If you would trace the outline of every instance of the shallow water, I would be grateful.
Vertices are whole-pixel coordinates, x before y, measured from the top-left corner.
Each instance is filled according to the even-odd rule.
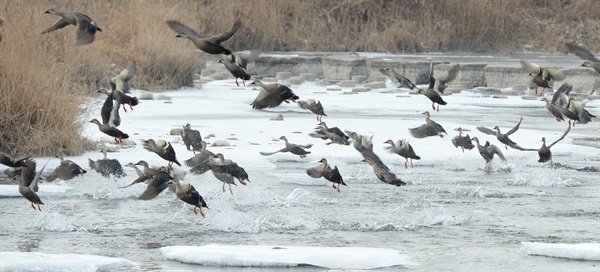
[[[525,116],[520,130],[512,138],[524,146],[539,147],[541,135],[554,139],[560,137],[567,123],[557,123],[544,112],[543,104],[528,104],[517,97],[510,101],[480,97],[467,93],[448,97],[449,104],[431,117],[446,127],[450,137],[418,140],[409,137],[407,128],[420,125],[424,120],[420,112],[431,107],[424,97],[397,98],[395,93],[376,93],[347,96],[328,94],[321,97],[329,116],[323,119],[331,126],[338,126],[364,134],[375,134],[375,151],[408,186],[394,187],[380,182],[352,146],[327,145],[306,135],[316,124],[314,116],[303,113],[296,106],[286,105],[275,111],[284,112],[285,122],[267,121],[272,113],[248,110],[247,104],[257,93],[240,88],[230,88],[233,82],[221,81],[196,92],[191,90],[166,93],[173,97],[173,106],[157,101],[143,101],[132,113],[122,114],[123,126],[132,128],[137,120],[135,140],[153,137],[171,139],[166,128],[179,127],[188,121],[204,135],[215,133],[216,139],[234,138],[232,147],[210,148],[214,153],[222,152],[245,168],[253,181],[246,186],[234,186],[233,194],[221,192],[221,184],[209,173],[199,176],[188,174],[185,180],[193,184],[204,197],[209,206],[204,219],[192,213],[192,207],[176,199],[173,193],[167,192],[148,202],[135,199],[146,188],[142,183],[123,190],[116,187],[130,184],[136,173],[128,168],[128,176],[121,179],[106,179],[91,170],[84,178],[54,182],[74,187],[69,193],[45,197],[41,212],[33,211],[22,197],[0,198],[0,251],[29,251],[90,254],[125,258],[140,263],[142,270],[181,270],[232,271],[240,268],[194,266],[165,260],[158,248],[173,245],[203,245],[211,243],[254,245],[343,246],[385,247],[399,250],[421,264],[409,270],[557,270],[598,271],[598,263],[530,256],[521,251],[521,242],[572,243],[598,242],[600,238],[600,188],[598,174],[563,168],[551,169],[537,162],[537,153],[502,149],[509,162],[494,161],[492,174],[483,172],[483,161],[476,150],[462,152],[452,146],[453,127],[471,125],[470,135],[484,138],[501,147],[494,138],[475,131],[477,125],[492,127],[497,123],[505,131],[514,126],[520,116]],[[598,122],[577,125],[564,141],[553,147],[554,161],[575,168],[598,165],[599,149],[570,144],[572,138],[598,136]],[[338,166],[347,184],[338,194],[327,181],[308,178],[304,170],[314,166],[322,156]],[[407,137],[421,158],[412,169],[404,169],[402,158],[384,152],[382,141]],[[282,147],[282,142],[271,140],[285,133],[292,143],[314,143],[308,158],[301,159],[288,153],[264,157],[257,151],[273,151]],[[164,164],[157,156],[138,147],[108,154],[124,163],[145,159],[156,165]],[[176,147],[180,162],[192,156],[181,143]],[[97,153],[71,158],[86,167],[87,158],[98,158]],[[313,97],[314,85],[293,88],[305,91],[303,97]],[[279,271],[283,268],[243,268],[247,271]],[[183,99],[198,106],[193,110],[183,110]],[[158,126],[149,127],[141,120],[160,121]],[[232,101],[210,98],[240,95]],[[598,102],[587,104],[597,115]],[[294,270],[322,270],[318,268],[302,267]],[[350,104],[351,99],[361,99],[362,103]],[[46,169],[54,168],[57,162],[52,161]],[[227,84],[227,89],[218,89],[219,84]],[[369,101],[389,101],[382,105]],[[397,267],[382,270],[397,271]]]

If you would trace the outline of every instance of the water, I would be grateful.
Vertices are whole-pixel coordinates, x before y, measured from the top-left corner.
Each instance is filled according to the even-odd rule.
[[[74,187],[68,193],[45,197],[41,212],[34,211],[23,198],[0,198],[0,251],[32,251],[50,253],[76,253],[125,258],[140,263],[143,271],[162,270],[235,271],[241,269],[189,265],[166,260],[158,249],[165,246],[219,244],[322,246],[359,246],[392,248],[410,256],[421,265],[410,270],[557,270],[598,271],[598,263],[528,256],[521,250],[521,242],[570,243],[598,242],[600,238],[600,189],[598,174],[563,168],[551,169],[537,162],[537,154],[502,149],[509,163],[495,160],[490,175],[483,172],[483,161],[475,149],[464,154],[450,144],[452,126],[464,123],[472,125],[470,135],[482,137],[499,146],[495,139],[474,131],[474,125],[492,126],[497,123],[505,132],[525,113],[522,127],[512,138],[524,146],[538,146],[542,135],[554,139],[560,136],[567,123],[556,123],[545,114],[543,106],[512,108],[512,102],[455,95],[448,98],[450,104],[431,117],[446,127],[450,137],[419,140],[408,137],[408,129],[424,122],[417,109],[425,110],[430,104],[424,97],[410,97],[412,104],[400,110],[392,107],[404,98],[395,98],[395,94],[374,93],[362,98],[390,100],[389,104],[357,105],[360,110],[354,112],[347,96],[335,96],[339,104],[320,96],[324,106],[333,105],[323,121],[366,134],[374,134],[376,151],[408,186],[396,187],[381,183],[351,146],[324,145],[325,142],[305,136],[316,124],[313,115],[286,113],[286,122],[273,122],[265,120],[273,114],[242,109],[226,112],[231,116],[202,121],[202,135],[215,132],[218,138],[235,137],[234,146],[227,148],[212,148],[212,152],[222,152],[246,168],[252,182],[245,186],[234,186],[233,194],[221,192],[221,184],[209,173],[199,176],[188,174],[185,180],[193,184],[204,197],[209,207],[204,218],[192,214],[192,207],[176,199],[173,193],[167,192],[152,200],[142,201],[135,198],[146,188],[142,183],[125,189],[116,188],[129,184],[135,177],[135,171],[127,169],[128,177],[121,179],[106,179],[91,170],[84,178],[54,182]],[[573,145],[566,140],[553,147],[554,161],[577,168],[589,165],[598,166],[598,149]],[[338,166],[347,184],[339,194],[328,181],[308,178],[304,170],[315,165],[322,156]],[[388,138],[407,138],[423,160],[414,161],[415,168],[406,170],[402,158],[384,152],[381,143]],[[264,157],[257,151],[273,151],[282,147],[282,143],[270,140],[286,133],[292,143],[315,143],[309,158],[301,159],[288,153]],[[108,155],[120,159],[122,164],[146,158],[159,166],[163,161],[139,147]],[[156,101],[145,101],[131,113],[123,114],[124,128],[147,117]],[[567,139],[597,135],[598,125],[594,122],[587,125],[577,125]],[[244,125],[233,126],[236,116],[245,116],[257,128],[248,131]],[[176,107],[183,108],[177,96],[189,97],[191,91],[170,92]],[[192,156],[181,143],[176,147],[180,162]],[[164,121],[180,126],[182,116],[188,113],[179,111],[175,120],[163,115]],[[84,166],[87,158],[97,158],[98,154],[91,153],[72,159]],[[236,90],[244,103],[257,93]],[[247,271],[280,271],[284,268],[243,268]],[[158,137],[168,130],[161,126],[150,135]],[[374,114],[378,107],[394,109],[387,113]],[[318,268],[300,267],[285,270],[323,270]],[[597,113],[599,106],[590,102],[591,110]],[[477,106],[475,100],[495,107]],[[533,103],[516,98],[515,103]],[[397,266],[383,271],[398,271]],[[315,88],[311,85],[295,89]],[[219,89],[205,92],[223,92]],[[148,138],[146,133],[137,137]],[[138,127],[148,127],[142,122]]]

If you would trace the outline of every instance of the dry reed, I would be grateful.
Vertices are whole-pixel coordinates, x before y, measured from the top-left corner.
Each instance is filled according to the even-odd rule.
[[[238,33],[226,44],[235,51],[251,49],[266,51],[368,51],[392,53],[434,51],[510,52],[524,50],[562,52],[566,41],[580,43],[595,52],[600,51],[600,0],[547,1],[533,0],[370,0],[313,0],[297,1],[275,0],[225,1],[213,0],[190,0],[172,1],[150,0],[97,1],[87,0],[57,1],[26,0],[22,1],[0,0],[0,151],[15,154],[42,155],[63,154],[80,154],[85,147],[81,132],[89,111],[83,107],[87,96],[131,62],[136,62],[138,67],[133,87],[144,89],[173,89],[190,85],[198,62],[218,59],[200,52],[187,40],[175,38],[175,33],[165,24],[166,20],[177,19],[206,36],[219,33],[229,28],[238,17],[244,24]],[[98,33],[94,44],[74,47],[74,26],[41,36],[29,37],[51,25],[58,17],[42,13],[49,8],[79,11],[89,15],[104,31]]]

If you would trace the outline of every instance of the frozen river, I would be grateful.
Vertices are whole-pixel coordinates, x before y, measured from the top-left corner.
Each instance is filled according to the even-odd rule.
[[[33,211],[22,197],[0,197],[0,251],[89,254],[123,258],[139,263],[142,270],[237,271],[241,268],[190,265],[166,259],[160,252],[160,247],[205,244],[353,247],[375,247],[395,249],[411,257],[418,265],[404,268],[417,271],[481,270],[598,271],[598,262],[526,255],[522,242],[567,243],[600,243],[600,180],[598,174],[574,170],[589,166],[600,167],[599,148],[572,144],[574,140],[600,136],[600,121],[576,125],[564,140],[552,147],[555,162],[569,167],[552,169],[538,162],[537,153],[505,149],[495,138],[478,132],[476,126],[499,127],[505,133],[523,117],[521,128],[510,138],[525,148],[540,148],[542,136],[551,142],[560,137],[567,127],[567,122],[557,123],[539,100],[524,100],[518,95],[499,100],[470,89],[444,98],[449,104],[433,113],[428,98],[398,90],[390,81],[387,88],[349,95],[326,90],[327,86],[307,82],[291,87],[301,99],[313,98],[322,101],[328,116],[322,118],[328,125],[373,136],[374,150],[408,186],[396,187],[381,183],[353,146],[328,145],[307,135],[318,125],[314,115],[291,103],[269,111],[253,111],[249,104],[258,93],[249,87],[235,87],[233,79],[209,82],[202,89],[165,92],[173,100],[144,100],[132,111],[121,114],[123,121],[120,127],[136,145],[108,155],[124,164],[144,160],[155,166],[166,165],[165,161],[141,147],[140,140],[148,138],[174,140],[168,131],[189,123],[204,136],[215,134],[207,142],[226,139],[232,146],[208,148],[235,161],[249,173],[251,184],[233,187],[233,194],[221,192],[221,183],[209,173],[199,176],[188,174],[185,179],[201,193],[208,204],[205,218],[194,215],[190,206],[176,199],[173,193],[167,192],[150,201],[136,200],[146,185],[140,184],[124,189],[117,188],[136,179],[135,171],[128,168],[128,177],[107,179],[92,170],[82,178],[53,182],[71,188],[65,192],[44,192],[45,183],[40,186],[40,194],[45,204],[41,212]],[[507,161],[494,160],[490,175],[483,171],[484,162],[476,149],[463,153],[450,142],[458,126],[472,130],[468,134],[501,147]],[[315,180],[306,175],[305,170],[316,165],[322,157],[338,167],[347,184],[338,194],[325,179]],[[421,160],[414,160],[414,168],[404,169],[404,158],[385,152],[383,141],[408,139]],[[442,125],[450,136],[413,139],[407,130],[425,123],[422,111],[431,111],[431,118]],[[287,153],[261,157],[258,151],[274,151],[283,147],[282,141],[275,141],[284,134],[292,143],[314,145],[306,159]],[[88,169],[87,160],[101,158],[96,152],[68,158]],[[179,141],[174,144],[180,163],[193,156]],[[600,115],[599,99],[586,104],[591,114]],[[94,141],[103,137],[91,123],[86,132]],[[98,118],[103,97],[93,101],[93,117]],[[279,271],[283,268],[255,267],[244,271]],[[285,121],[269,121],[274,112],[282,113]],[[47,172],[58,166],[58,159],[51,159],[46,168]],[[37,157],[38,169],[49,159]],[[313,266],[293,270],[323,270]],[[382,270],[397,271],[399,266]]]

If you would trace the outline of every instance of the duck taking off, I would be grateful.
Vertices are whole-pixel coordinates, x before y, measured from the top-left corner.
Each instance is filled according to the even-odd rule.
[[[408,167],[408,161],[410,158],[411,168],[415,168],[414,167],[412,159],[420,160],[420,156],[417,155],[413,149],[413,148],[407,141],[403,139],[396,142],[390,139],[385,142],[391,145],[384,148],[390,153],[399,155],[406,160],[404,165],[406,170]]]
[[[468,134],[466,136],[462,136],[462,132],[465,131],[469,131],[468,129],[464,129],[460,127],[459,127],[455,129],[455,131],[459,131],[459,135],[455,136],[452,140],[453,145],[457,148],[460,147],[463,153],[464,153],[464,149],[470,150],[474,148],[476,146],[472,144],[472,140]]]
[[[479,139],[476,137],[471,138],[471,140],[475,141],[477,145],[478,150],[480,154],[484,159],[486,163],[485,164],[484,170],[487,174],[491,172],[491,163],[495,155],[496,155],[501,158],[502,161],[506,161],[506,160],[500,149],[496,146],[491,144],[487,141],[486,142],[483,146],[479,143]]]
[[[34,204],[38,204],[37,205],[37,210],[41,211],[40,204],[44,205],[40,198],[37,194],[39,188],[38,183],[40,180],[42,171],[44,170],[45,166],[38,172],[36,172],[36,162],[30,159],[25,159],[20,162],[20,166],[22,170],[21,175],[21,179],[19,183],[19,192],[23,197],[31,202],[31,207],[36,211]]]
[[[177,180],[169,181],[169,184],[174,184],[176,189],[175,188],[175,193],[179,199],[195,207],[194,208],[193,212],[198,215],[197,209],[199,209],[199,213],[204,219],[205,215],[201,208],[208,208],[208,207],[202,196],[199,193],[192,185],[186,182]]]
[[[288,152],[292,153],[292,154],[300,156],[300,158],[305,158],[307,154],[310,154],[310,152],[305,150],[312,147],[312,144],[305,145],[301,145],[290,143],[289,143],[287,138],[285,136],[281,136],[279,139],[283,140],[285,143],[285,147],[277,151],[273,152],[258,152],[262,155],[267,156],[272,155],[279,152],[283,153]]]
[[[181,164],[177,160],[175,152],[170,142],[164,140],[160,140],[154,141],[152,138],[147,140],[142,140],[143,147],[147,150],[155,153],[161,157],[169,162],[168,165],[169,169],[173,170],[172,165],[174,163],[181,167]]]
[[[538,162],[543,163],[550,161],[551,166],[552,164],[552,154],[550,148],[557,143],[565,138],[565,137],[569,132],[571,128],[570,124],[566,130],[561,137],[548,146],[546,146],[546,140],[543,136],[541,141],[543,142],[543,143],[541,147],[537,150],[539,157],[539,158]]]
[[[181,136],[186,147],[188,151],[192,150],[194,154],[202,148],[202,140],[201,133],[197,130],[192,129],[190,124],[188,122],[183,128],[181,132]],[[192,147],[191,149],[189,148]]]
[[[565,44],[569,52],[570,52],[576,55],[581,58],[581,59],[586,60],[581,66],[586,67],[590,67],[600,74],[600,59],[596,58],[592,53],[583,47],[570,42],[568,42]]]
[[[333,183],[332,185],[334,189],[337,189],[339,193],[341,185],[347,186],[339,172],[339,171],[336,165],[333,169],[328,165],[326,158],[322,158],[319,162],[321,165],[307,169],[306,171],[309,176],[313,178],[319,178],[323,177],[327,180]]]
[[[57,179],[65,180],[69,180],[80,175],[83,176],[87,171],[82,168],[77,164],[71,160],[65,159],[61,156],[56,156],[56,158],[59,158],[61,162],[60,163],[49,176],[46,177],[45,182],[51,182]]]
[[[412,90],[418,87],[409,80],[409,79],[398,73],[397,73],[395,69],[390,67],[386,67],[388,68],[380,68],[379,71],[383,74],[387,76],[391,79],[394,79],[398,81],[400,85],[399,88],[407,88],[411,90]]]
[[[434,121],[430,119],[430,112],[426,111],[422,113],[426,116],[426,123],[418,127],[409,129],[410,134],[414,137],[419,139],[428,137],[433,136],[439,136],[443,138],[445,133],[447,136],[447,133],[441,125]]]
[[[289,104],[288,100],[292,100],[290,101],[295,102],[300,98],[288,87],[277,83],[273,84],[265,84],[259,80],[256,80],[249,84],[252,85],[260,86],[261,90],[258,95],[255,99],[251,104],[253,109],[259,110],[266,108],[274,108],[278,106],[284,102]]]
[[[536,85],[535,92],[536,96],[538,93],[538,88],[541,87],[543,88],[539,96],[543,95],[545,88],[552,88],[552,81],[561,81],[567,78],[565,74],[558,70],[546,68],[540,66],[534,63],[529,62],[521,59],[522,66],[530,72],[529,74],[532,78],[532,82]]]
[[[304,101],[297,101],[298,104],[301,108],[306,109],[317,115],[317,121],[321,122],[322,118],[322,116],[327,116],[324,111],[323,107],[320,101],[316,101],[313,99],[308,99]]]
[[[109,178],[111,174],[118,178],[122,177],[126,175],[122,166],[117,159],[108,159],[106,150],[101,149],[101,153],[103,154],[103,158],[95,161],[89,159],[89,164],[90,168],[101,174],[104,178]]]
[[[76,25],[76,45],[83,45],[91,43],[95,40],[95,35],[97,31],[102,31],[90,17],[82,13],[77,12],[73,12],[61,11],[54,9],[49,9],[43,13],[58,15],[58,16],[62,17],[58,20],[51,26],[39,34],[40,35],[52,32],[56,30],[61,29],[69,25]]]
[[[477,127],[478,130],[486,134],[490,135],[494,135],[500,142],[504,144],[506,149],[508,150],[508,146],[509,147],[523,151],[525,149],[521,147],[514,142],[509,138],[509,135],[511,135],[517,131],[522,121],[522,117],[521,116],[520,120],[515,127],[514,127],[503,135],[500,130],[498,126],[494,126],[493,130],[483,127]]]

